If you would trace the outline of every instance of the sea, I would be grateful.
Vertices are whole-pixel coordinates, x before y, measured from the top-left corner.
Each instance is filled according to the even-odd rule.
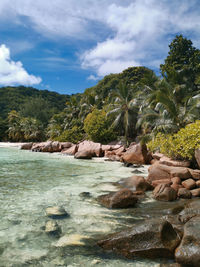
[[[103,251],[97,244],[98,240],[104,239],[107,235],[124,229],[142,221],[157,211],[161,208],[153,209],[155,202],[149,197],[143,199],[136,208],[117,210],[112,210],[101,206],[97,200],[97,196],[119,190],[116,184],[120,179],[131,176],[134,172],[144,176],[147,176],[147,166],[131,168],[124,167],[121,162],[109,162],[102,158],[98,158],[90,160],[79,160],[57,153],[41,153],[21,150],[14,147],[10,148],[0,147],[0,267],[43,266],[47,267],[60,266],[76,266],[87,267],[91,266],[104,267],[122,267],[126,266],[137,267],[147,266],[152,267],[158,267],[162,264],[161,260],[134,259],[130,260],[110,252]],[[60,237],[48,235],[44,231],[46,222],[50,220],[46,215],[45,209],[54,206],[62,206],[69,214],[69,218],[55,219],[63,231]]]

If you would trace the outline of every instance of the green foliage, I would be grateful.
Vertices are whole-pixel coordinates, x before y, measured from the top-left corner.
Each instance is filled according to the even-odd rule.
[[[7,130],[8,129],[7,122],[8,121],[4,120],[0,117],[0,141],[4,139],[5,137],[5,133]]]
[[[28,117],[36,119],[46,127],[50,118],[56,113],[58,113],[64,109],[66,101],[70,98],[66,95],[61,95],[54,92],[50,92],[46,90],[39,90],[29,87],[20,86],[18,87],[4,87],[0,88],[0,115],[1,119],[6,123],[4,125],[1,120],[0,129],[0,138],[8,139],[7,133],[8,123],[7,119],[9,111],[15,110],[20,113],[20,116],[28,118]],[[20,136],[14,138],[14,132],[12,135],[16,142]],[[17,134],[19,136],[19,130]]]
[[[124,134],[127,143],[128,137],[132,137],[135,136],[135,126],[137,119],[138,112],[138,108],[136,104],[132,95],[131,88],[132,90],[131,85],[128,85],[128,83],[120,83],[118,87],[115,91],[113,91],[111,96],[113,99],[114,103],[110,105],[111,110],[108,113],[108,115],[115,115],[113,126],[114,128],[119,130],[120,133]]]
[[[61,133],[61,135],[55,138],[54,139],[54,140],[62,142],[68,142],[77,143],[83,139],[84,135],[82,130],[76,126],[75,125],[72,129],[66,130]]]
[[[165,63],[160,65],[162,75],[166,77],[170,81],[177,84],[184,84],[186,83],[189,87],[191,91],[196,90],[197,88],[198,82],[200,75],[200,50],[192,46],[192,41],[185,38],[181,35],[177,35],[174,39],[169,46],[170,50],[166,59],[165,58]]]
[[[109,119],[107,118],[106,113],[105,111],[101,110],[94,109],[91,113],[88,114],[84,122],[84,129],[86,133],[89,138],[90,139],[95,142],[107,143],[115,139],[117,137],[116,136],[112,127],[111,128],[111,123]]]
[[[148,143],[148,148],[152,151],[159,151],[164,154],[176,159],[187,159],[191,160],[195,157],[194,156],[195,149],[200,147],[200,122],[199,120],[194,123],[189,124],[184,128],[180,129],[176,134],[170,135],[171,134],[166,135],[159,133],[153,140]]]
[[[43,126],[40,121],[37,120],[33,118],[27,117],[29,118],[24,117],[21,117],[19,113],[17,111],[13,110],[8,114],[8,123],[9,127],[8,130],[8,136],[11,141],[38,141],[43,140],[44,136],[44,131]]]
[[[66,116],[65,112],[60,112],[62,113],[56,114],[50,119],[47,129],[47,135],[50,139],[54,140],[56,138],[61,135],[61,134],[64,130],[63,124]]]

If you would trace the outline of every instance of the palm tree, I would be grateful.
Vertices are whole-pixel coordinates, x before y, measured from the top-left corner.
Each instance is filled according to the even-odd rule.
[[[128,143],[128,137],[133,137],[135,128],[136,118],[137,120],[138,108],[135,99],[133,99],[132,94],[132,90],[130,90],[131,88],[127,86],[127,83],[120,83],[117,89],[112,91],[111,96],[111,97],[114,101],[111,105],[112,110],[109,111],[107,115],[111,115],[111,114],[115,115],[115,118],[113,124],[114,127],[117,128],[123,132],[125,137],[126,142]]]
[[[9,124],[8,133],[8,137],[13,141],[19,141],[23,140],[23,135],[20,123],[21,118],[18,112],[14,110],[13,110],[8,113],[8,126]]]
[[[43,125],[37,120],[33,118],[29,117],[27,118],[22,118],[20,121],[21,130],[22,130],[24,138],[27,141],[39,141],[41,138],[43,134],[42,135],[43,129]]]
[[[200,104],[200,95],[196,92],[192,94],[185,85],[174,85],[170,84],[164,79],[158,82],[156,86],[153,90],[149,90],[147,99],[143,99],[140,109],[139,119],[137,123],[137,127],[142,127],[145,134],[151,131],[153,134],[159,132],[165,132],[167,133],[172,132],[176,132],[187,124],[193,122],[198,119],[200,114],[199,110]]]

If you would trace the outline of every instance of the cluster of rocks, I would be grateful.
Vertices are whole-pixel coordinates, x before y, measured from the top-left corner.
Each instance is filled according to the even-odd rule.
[[[176,215],[166,216],[155,218],[151,218],[142,222],[133,225],[127,229],[110,235],[99,241],[98,245],[104,249],[113,252],[131,259],[137,257],[154,259],[159,258],[175,259],[178,264],[174,266],[199,266],[200,260],[200,199],[196,198],[197,199],[190,199],[185,206],[180,205],[177,210],[178,214]],[[152,190],[153,186],[144,178],[140,176],[133,176],[122,180],[118,183],[125,188],[121,189],[118,191],[103,195],[98,197],[98,201],[104,206],[108,208],[137,208],[136,203],[140,200],[140,196],[144,194],[146,190]],[[160,194],[159,200],[163,201],[170,200],[174,200],[178,197],[176,191],[172,188],[164,184],[160,184],[153,190],[153,196],[155,197]],[[159,193],[155,191],[158,190],[158,186],[160,189]],[[163,194],[167,195],[167,198],[162,195]],[[164,188],[162,192],[161,188]]]
[[[78,159],[90,159],[93,157],[105,157],[111,160],[124,162],[126,166],[133,164],[152,164],[149,168],[147,177],[139,176],[135,175],[121,180],[117,184],[122,188],[116,192],[112,192],[98,197],[99,203],[109,209],[117,209],[137,207],[137,203],[144,197],[146,191],[152,191],[152,197],[159,201],[174,201],[180,199],[188,199],[185,207],[178,215],[174,215],[173,218],[154,218],[132,226],[132,227],[121,232],[112,234],[97,243],[103,249],[113,251],[128,258],[142,257],[145,258],[174,258],[178,264],[193,266],[199,266],[200,260],[200,199],[195,197],[200,197],[200,169],[190,169],[190,162],[173,160],[159,153],[150,154],[145,145],[133,143],[126,149],[121,143],[113,143],[106,145],[89,141],[84,141],[77,144],[56,142],[48,141],[50,142],[24,144],[20,149],[28,149],[33,151],[46,152],[60,152],[67,155],[73,155]],[[61,234],[61,229],[55,221],[48,221],[44,230],[50,234]],[[51,207],[46,210],[47,216],[53,219],[67,215],[63,209],[58,207],[56,212],[54,207],[53,213]],[[195,155],[197,163],[200,168],[200,150],[196,150]]]
[[[104,249],[113,252],[131,259],[138,257],[145,258],[162,258],[173,259],[176,261],[175,266],[199,266],[200,260],[200,199],[194,197],[200,196],[200,169],[193,170],[189,167],[191,162],[183,161],[175,161],[157,153],[152,155],[151,165],[148,171],[148,177],[144,177],[135,175],[121,180],[117,183],[123,188],[118,191],[99,196],[98,200],[100,204],[108,208],[137,208],[137,204],[140,200],[140,198],[145,196],[145,192],[150,190],[154,199],[161,201],[174,201],[178,199],[188,199],[185,207],[179,206],[177,215],[154,218],[149,219],[134,225],[127,229],[110,235],[99,241],[98,245]]]
[[[154,188],[153,194],[155,199],[159,200],[168,201],[172,201],[178,198],[182,198],[189,199],[193,197],[200,197],[200,170],[196,168],[196,170],[189,168],[190,162],[186,161],[178,161],[172,160],[162,155],[157,153],[152,155],[154,159],[153,165],[149,166],[149,172],[147,180]]]
[[[105,157],[112,161],[118,161],[125,162],[129,164],[149,164],[152,159],[151,154],[147,150],[146,146],[134,143],[132,143],[127,149],[123,144],[119,142],[113,142],[107,145],[103,145],[100,143],[96,143],[92,141],[85,140],[85,141],[75,144],[68,142],[49,141],[40,143],[27,143],[22,145],[20,149],[31,150],[37,152],[50,152],[48,153],[60,152],[66,155],[73,155],[77,159],[90,159],[93,157]]]
[[[132,227],[117,233],[108,236],[98,242],[98,245],[105,250],[112,251],[131,259],[136,257],[151,258],[168,258],[174,259],[179,265],[175,266],[199,266],[200,260],[200,200],[196,199],[187,204],[183,210],[172,219],[165,218],[165,217],[149,219],[143,223],[133,225]]]

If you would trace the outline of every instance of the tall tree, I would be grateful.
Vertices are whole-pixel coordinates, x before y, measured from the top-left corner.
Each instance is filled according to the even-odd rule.
[[[191,92],[198,89],[198,87],[200,84],[200,50],[195,48],[192,43],[192,41],[185,38],[181,35],[177,35],[174,39],[169,46],[170,50],[169,50],[167,58],[165,59],[165,63],[160,65],[160,67],[162,74],[167,80],[168,82],[172,82],[179,85],[186,85]]]
[[[135,130],[135,126],[137,118],[138,112],[138,108],[135,104],[135,99],[133,99],[132,88],[129,87],[131,86],[126,84],[128,83],[120,83],[117,89],[113,90],[111,96],[113,98],[114,102],[111,106],[112,110],[108,111],[108,115],[115,115],[113,126],[124,134],[126,142],[128,142],[128,138],[136,135]]]

